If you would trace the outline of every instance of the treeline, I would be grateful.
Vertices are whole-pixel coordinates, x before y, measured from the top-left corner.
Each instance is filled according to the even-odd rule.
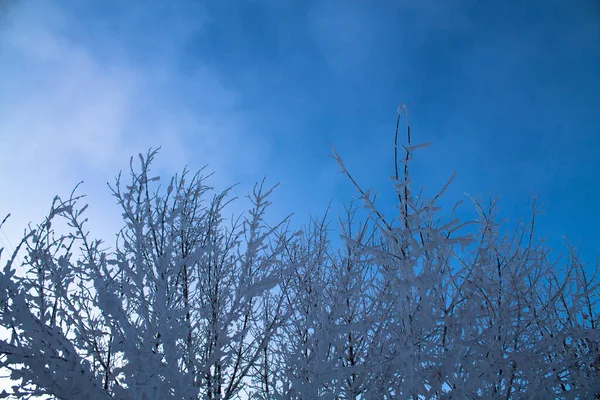
[[[56,398],[175,399],[249,399],[600,398],[598,282],[570,247],[565,258],[551,259],[548,247],[533,234],[539,209],[533,202],[529,219],[506,234],[497,219],[495,203],[472,202],[479,217],[464,224],[437,206],[443,191],[429,200],[414,194],[409,168],[413,153],[409,132],[407,145],[399,145],[396,131],[394,187],[397,198],[395,217],[387,220],[374,204],[373,197],[356,183],[334,150],[334,157],[360,195],[335,223],[326,218],[310,221],[301,232],[291,232],[286,219],[273,227],[265,222],[271,191],[260,182],[249,196],[250,208],[235,221],[223,216],[231,199],[228,190],[220,193],[211,190],[201,172],[193,174],[186,170],[163,186],[150,172],[156,150],[132,162],[127,181],[120,174],[111,188],[121,210],[124,222],[114,249],[108,250],[86,230],[83,200],[75,191],[65,200],[56,198],[45,221],[27,233],[13,254],[1,253],[5,265],[0,274],[0,324],[8,334],[0,340],[0,364],[15,382],[11,392],[22,399],[48,395]],[[52,226],[59,220],[68,222],[68,233],[55,233]],[[367,218],[357,211],[366,206]]]

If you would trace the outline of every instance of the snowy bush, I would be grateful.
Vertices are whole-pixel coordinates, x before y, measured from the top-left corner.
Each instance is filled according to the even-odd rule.
[[[55,199],[46,220],[25,236],[14,253],[8,256],[0,273],[0,320],[10,337],[0,340],[0,366],[8,369],[15,384],[11,393],[24,399],[44,395],[62,399],[86,398],[145,399],[251,399],[542,398],[600,398],[600,347],[598,307],[598,283],[571,247],[566,257],[551,258],[548,247],[533,234],[539,210],[534,201],[530,220],[516,225],[509,235],[498,219],[496,205],[472,200],[478,218],[461,224],[451,212],[443,215],[438,203],[446,187],[431,199],[414,194],[409,169],[414,150],[408,125],[408,141],[399,157],[398,127],[396,133],[393,185],[397,201],[395,217],[386,219],[369,193],[360,187],[334,150],[333,156],[359,193],[359,201],[350,204],[338,222],[340,241],[330,239],[332,224],[326,217],[311,220],[300,233],[289,233],[286,220],[273,227],[264,222],[271,192],[258,183],[249,197],[252,205],[243,218],[224,219],[230,192],[214,193],[200,172],[194,175],[185,170],[164,188],[150,174],[155,150],[140,158],[137,169],[132,161],[128,183],[118,177],[111,189],[120,206],[124,223],[114,250],[108,251],[86,231],[82,197],[73,192],[67,200]],[[67,234],[56,234],[53,227],[62,220],[70,226]]]

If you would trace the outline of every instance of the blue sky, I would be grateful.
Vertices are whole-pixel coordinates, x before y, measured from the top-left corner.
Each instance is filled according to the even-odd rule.
[[[322,214],[330,200],[337,205],[355,194],[329,156],[331,142],[364,188],[386,189],[393,171],[393,133],[398,104],[409,104],[414,142],[434,142],[415,157],[414,170],[416,184],[435,191],[456,170],[458,174],[447,201],[466,200],[465,192],[484,199],[498,195],[501,215],[513,221],[519,215],[528,216],[529,194],[537,194],[547,213],[539,222],[540,233],[556,246],[563,235],[582,247],[587,259],[594,257],[599,245],[600,214],[596,210],[600,188],[600,6],[594,0],[481,2],[477,1],[207,1],[47,1],[11,0],[0,10],[0,181],[3,185],[0,213],[13,212],[13,221],[4,229],[14,242],[26,222],[39,220],[55,194],[66,195],[78,180],[85,180],[83,191],[89,194],[91,227],[103,237],[118,227],[119,214],[104,184],[127,166],[129,157],[152,146],[163,146],[156,168],[161,175],[171,175],[187,165],[195,169],[207,164],[217,173],[211,182],[221,187],[241,181],[240,195],[264,175],[281,186],[274,200],[276,217],[295,212],[295,223],[305,222],[309,213]]]

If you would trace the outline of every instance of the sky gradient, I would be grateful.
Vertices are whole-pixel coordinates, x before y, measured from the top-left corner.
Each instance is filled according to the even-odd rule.
[[[221,188],[241,181],[240,195],[264,175],[281,185],[273,201],[276,218],[293,212],[296,225],[306,222],[309,214],[323,214],[331,199],[335,211],[356,193],[329,156],[331,142],[361,185],[374,190],[388,189],[393,169],[393,138],[397,107],[401,102],[409,105],[414,142],[434,142],[415,156],[413,167],[415,183],[433,192],[456,170],[457,176],[446,201],[468,200],[464,193],[480,198],[499,197],[500,215],[512,221],[528,214],[529,195],[537,195],[547,214],[539,222],[539,234],[556,247],[565,235],[591,260],[600,246],[600,214],[596,211],[600,190],[600,7],[597,1],[390,1],[128,1],[44,1],[10,0],[0,10],[0,182],[3,186],[0,213],[14,214],[5,231],[13,244],[27,222],[41,219],[55,194],[66,196],[78,181],[84,180],[83,192],[89,194],[91,227],[103,238],[119,227],[119,213],[104,184],[128,166],[128,157],[162,145],[156,171],[165,178],[187,165],[194,170],[208,164],[216,173],[211,182]]]

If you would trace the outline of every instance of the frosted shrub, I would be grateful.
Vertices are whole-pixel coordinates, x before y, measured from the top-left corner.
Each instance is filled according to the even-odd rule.
[[[194,175],[185,170],[164,188],[150,173],[156,151],[140,157],[137,168],[132,161],[127,185],[119,175],[111,189],[122,211],[123,223],[114,250],[108,251],[86,231],[82,197],[73,192],[67,200],[55,199],[45,222],[29,230],[12,256],[1,253],[4,266],[0,273],[0,324],[9,335],[0,340],[0,363],[15,383],[11,392],[24,399],[47,394],[55,398],[176,399],[327,399],[600,398],[600,347],[597,280],[569,246],[566,257],[551,257],[550,250],[534,233],[539,208],[533,201],[531,216],[509,230],[498,221],[496,204],[471,201],[478,217],[462,224],[454,215],[455,208],[445,215],[438,203],[448,185],[430,199],[415,191],[409,168],[414,152],[425,145],[412,146],[408,122],[406,146],[398,143],[399,114],[396,129],[392,183],[394,204],[376,204],[375,197],[357,183],[334,149],[333,157],[358,192],[359,199],[350,203],[335,229],[328,216],[308,222],[301,233],[288,233],[286,220],[273,227],[264,222],[271,192],[258,183],[250,195],[250,209],[238,219],[223,218],[230,199],[228,190],[217,194],[207,185],[201,171]],[[55,229],[66,222],[67,232],[59,234]],[[383,211],[393,209],[391,219]]]

